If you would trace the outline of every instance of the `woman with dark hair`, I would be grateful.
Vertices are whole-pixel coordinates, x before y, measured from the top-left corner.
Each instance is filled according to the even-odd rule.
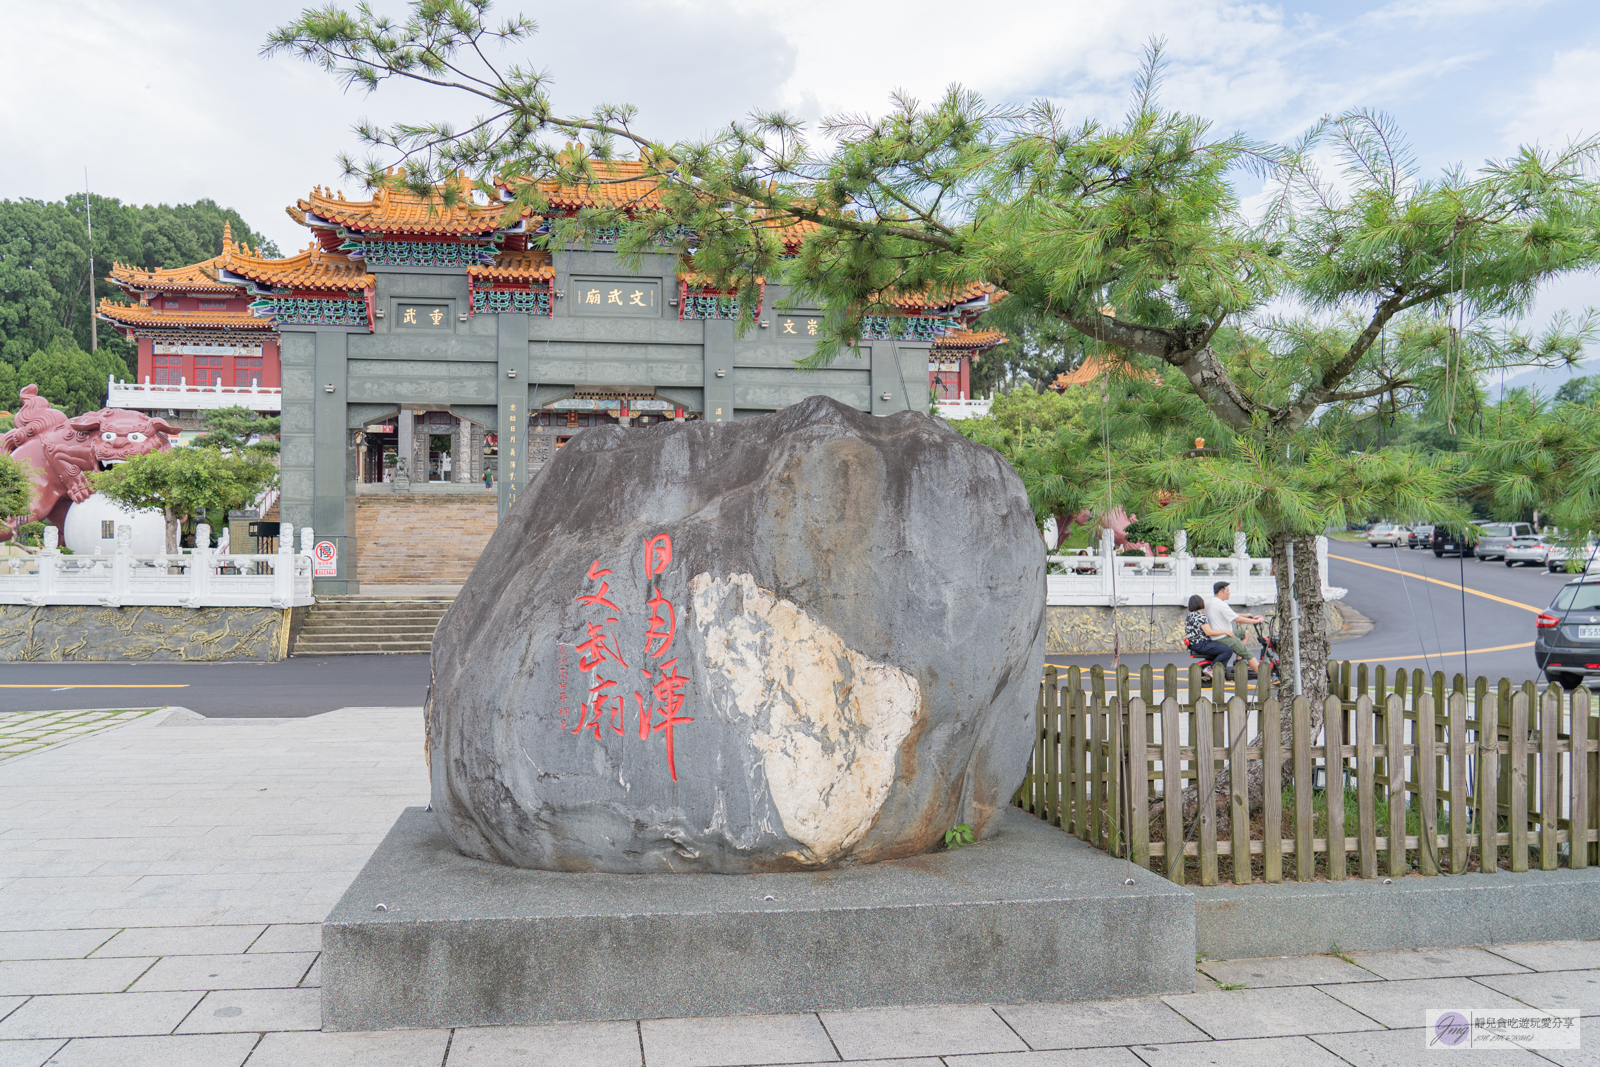
[[[1198,595],[1192,595],[1188,603],[1188,612],[1185,618],[1185,642],[1191,654],[1219,665],[1229,672],[1238,658],[1237,652],[1212,637],[1205,610],[1205,599]],[[1203,673],[1207,682],[1211,681],[1211,670],[1208,666]]]

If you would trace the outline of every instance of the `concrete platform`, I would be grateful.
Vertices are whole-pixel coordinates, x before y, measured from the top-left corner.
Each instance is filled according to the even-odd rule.
[[[1600,868],[1423,877],[1416,874],[1388,881],[1384,879],[1241,886],[1195,887],[1197,953],[1215,959],[1293,956],[1327,952],[1335,944],[1346,951],[1433,948],[1600,938]]]
[[[325,1030],[366,1030],[783,1013],[898,1005],[1051,1001],[1191,991],[1194,987],[1195,908],[1190,891],[1098,851],[1020,811],[1007,810],[997,836],[961,850],[839,871],[735,876],[564,874],[506,868],[461,857],[426,810],[408,807],[322,926],[322,1019]]]

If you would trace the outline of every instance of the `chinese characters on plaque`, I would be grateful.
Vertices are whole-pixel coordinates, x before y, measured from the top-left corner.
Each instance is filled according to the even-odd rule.
[[[575,726],[567,700],[566,644],[559,645],[559,717],[563,727],[580,736],[591,734],[598,743],[613,735],[629,742],[636,725],[638,740],[647,743],[660,734],[670,777],[676,782],[674,727],[695,721],[682,715],[688,678],[678,672],[678,656],[671,655],[677,620],[675,607],[654,582],[673,563],[671,535],[663,533],[647,539],[642,548],[649,599],[636,610],[650,612],[642,650],[623,650],[612,627],[623,617],[624,609],[616,604],[606,577],[614,574],[596,558],[585,575],[589,590],[573,598],[589,612],[580,643],[574,646],[578,671],[591,679],[579,707]]]
[[[614,279],[574,278],[570,290],[571,312],[576,315],[595,315],[612,316],[621,315],[658,317],[660,313],[660,281],[633,281]]]
[[[396,328],[407,329],[451,329],[451,310],[448,305],[422,304],[404,302],[396,304],[393,319]]]
[[[814,339],[818,336],[821,323],[820,316],[784,316],[776,318],[776,332],[779,339],[794,339],[805,338]]]

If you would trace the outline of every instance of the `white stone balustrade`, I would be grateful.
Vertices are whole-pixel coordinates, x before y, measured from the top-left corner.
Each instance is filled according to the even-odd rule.
[[[993,401],[986,399],[939,399],[932,402],[937,415],[948,420],[956,420],[988,416]]]
[[[146,410],[153,408],[167,408],[185,410],[209,410],[237,406],[264,413],[279,413],[282,405],[282,389],[277,387],[205,385],[182,382],[177,385],[152,384],[148,379],[143,383],[121,381],[109,376],[107,407]]]
[[[1276,603],[1277,585],[1270,558],[1250,557],[1242,534],[1236,537],[1234,554],[1224,557],[1197,557],[1188,555],[1185,533],[1177,533],[1173,554],[1166,556],[1116,556],[1112,531],[1103,529],[1100,548],[1080,550],[1080,554],[1060,554],[1047,556],[1047,606],[1184,606],[1192,595],[1211,596],[1215,581],[1228,581],[1231,587],[1230,602],[1238,606]],[[1316,544],[1324,600],[1341,600],[1347,590],[1327,585],[1327,539],[1318,537]]]
[[[293,553],[293,527],[283,523],[277,554],[219,554],[206,547],[178,554],[135,555],[130,552],[131,525],[117,526],[116,550],[112,555],[61,554],[55,527],[47,525],[45,549],[36,556],[11,558],[0,569],[0,604],[105,606],[258,607],[287,608],[312,604],[312,562],[309,552]],[[197,543],[209,546],[210,528],[201,524],[197,529]],[[304,528],[301,535],[309,544],[310,528]]]

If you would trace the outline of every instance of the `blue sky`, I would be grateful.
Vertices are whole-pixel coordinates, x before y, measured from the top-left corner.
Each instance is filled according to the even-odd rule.
[[[641,108],[641,125],[666,137],[693,136],[756,107],[781,107],[808,119],[842,111],[878,111],[897,87],[926,98],[959,80],[998,102],[1051,97],[1073,114],[1113,118],[1121,113],[1146,40],[1165,37],[1169,62],[1163,100],[1268,141],[1292,138],[1323,113],[1364,105],[1391,113],[1408,133],[1425,175],[1455,162],[1473,166],[1529,140],[1554,145],[1600,128],[1600,4],[1570,0],[1396,0],[1386,3],[1236,3],[1225,0],[1026,0],[887,2],[874,0],[598,0],[560,4],[501,1],[497,13],[526,12],[543,30],[517,57],[550,71],[557,106],[581,112],[600,102],[630,101]],[[264,0],[249,5],[206,1],[59,0],[0,7],[0,197],[57,197],[81,185],[84,164],[97,192],[139,202],[213,198],[238,209],[287,252],[305,246],[306,235],[282,210],[315,184],[337,185],[334,153],[356,146],[348,128],[358,118],[470,117],[470,111],[414,91],[343,95],[331,78],[300,62],[257,57],[262,37],[303,5]],[[1539,312],[1600,303],[1600,281],[1587,277],[1562,282],[1541,299]],[[380,10],[403,15],[401,2],[373,0]]]

